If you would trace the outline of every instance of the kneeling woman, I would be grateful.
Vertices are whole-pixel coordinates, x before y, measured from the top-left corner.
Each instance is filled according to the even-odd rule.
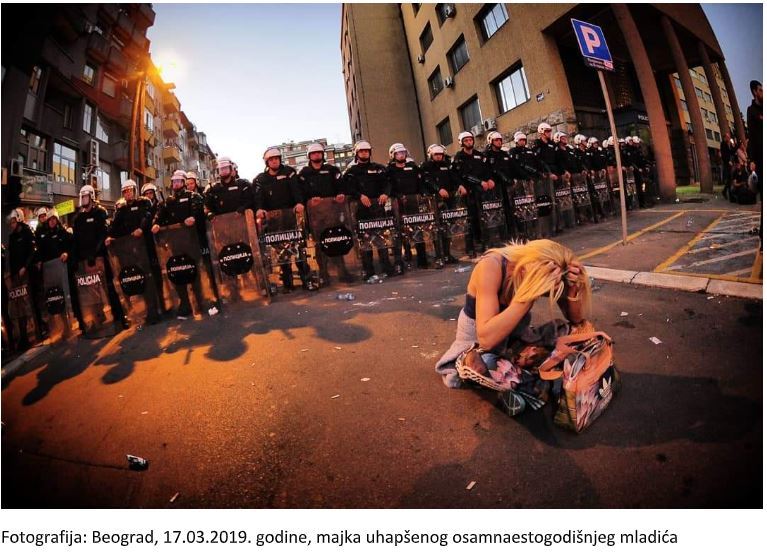
[[[476,344],[483,350],[490,353],[491,365],[493,356],[502,355],[511,359],[531,343],[549,351],[553,348],[557,337],[572,332],[574,328],[588,326],[586,319],[591,307],[591,292],[587,274],[571,250],[551,240],[541,239],[490,250],[480,259],[473,271],[468,284],[465,304],[459,315],[455,341],[438,362],[436,368],[449,388],[459,388],[462,382],[455,367],[456,358]],[[550,312],[553,320],[555,304],[558,304],[567,322],[553,321],[539,327],[531,327],[531,310],[535,301],[542,296],[548,297]]]

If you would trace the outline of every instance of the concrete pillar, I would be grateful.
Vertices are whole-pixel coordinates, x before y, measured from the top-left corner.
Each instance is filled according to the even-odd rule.
[[[736,136],[741,143],[745,143],[746,135],[744,124],[741,118],[741,113],[734,88],[724,60],[722,60],[718,63],[726,88],[728,97],[733,114],[735,125]]]
[[[689,71],[689,67],[671,22],[664,14],[661,18],[661,24],[672,54],[682,86],[691,119],[699,172],[701,192],[708,193],[713,193],[713,185],[712,172],[703,120],[699,104]]]
[[[724,134],[730,131],[727,115],[722,96],[714,70],[708,54],[707,48],[702,41],[698,41],[698,48],[702,60],[702,64],[709,86],[714,103],[719,124],[721,135],[724,139]]]
[[[645,106],[647,110],[652,138],[652,146],[655,158],[661,197],[668,201],[673,201],[676,196],[676,183],[673,164],[671,146],[660,96],[648,56],[635,22],[626,4],[612,4],[612,10],[624,36],[639,82]]]

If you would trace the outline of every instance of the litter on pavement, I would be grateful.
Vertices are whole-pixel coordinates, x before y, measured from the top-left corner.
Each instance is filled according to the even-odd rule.
[[[648,339],[655,344],[658,345],[662,343],[662,341],[656,337],[653,336]]]

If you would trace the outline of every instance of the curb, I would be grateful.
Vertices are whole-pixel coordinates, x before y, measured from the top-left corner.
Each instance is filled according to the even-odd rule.
[[[761,300],[763,299],[762,285],[758,284],[735,282],[713,279],[706,277],[697,277],[648,272],[642,272],[627,270],[621,270],[590,266],[585,266],[588,275],[598,280],[691,292],[704,292],[709,294]]]
[[[4,379],[15,373],[21,369],[27,364],[48,351],[52,345],[48,344],[43,344],[37,347],[34,347],[24,353],[6,365],[2,367],[0,378]]]

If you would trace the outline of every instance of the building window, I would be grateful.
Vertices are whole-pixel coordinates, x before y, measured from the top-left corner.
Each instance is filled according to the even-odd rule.
[[[682,107],[683,110],[687,112],[689,111],[687,103],[685,100],[680,100]]]
[[[688,133],[692,133],[693,131],[692,123],[688,122],[685,124],[687,125],[687,129]]]
[[[64,128],[68,129],[72,129],[73,121],[72,113],[72,109],[69,104],[65,104],[63,108],[63,124]]]
[[[482,10],[478,16],[482,33],[483,39],[487,40],[493,36],[505,23],[508,19],[508,14],[504,4],[502,2],[497,4],[490,4]]]
[[[718,131],[714,131],[714,140],[718,142],[721,142],[721,136],[719,132]]]
[[[476,96],[459,108],[463,125],[463,130],[471,131],[472,126],[481,125],[482,121],[479,102]]]
[[[37,95],[39,91],[40,83],[42,76],[42,70],[39,66],[34,66],[30,77],[29,86],[29,90],[32,94]]]
[[[427,24],[420,36],[419,39],[422,51],[425,54],[428,49],[433,41],[433,37],[431,29],[430,23]]]
[[[498,79],[495,83],[495,87],[500,113],[504,113],[514,108],[530,99],[529,89],[526,78],[524,67],[520,65],[514,67]]]
[[[713,140],[713,133],[711,129],[705,129],[706,135],[706,136],[709,140]]]
[[[682,86],[681,81],[678,77],[674,77],[674,79],[676,86],[680,91],[682,90]]]
[[[76,165],[77,155],[76,150],[55,142],[54,144],[53,163],[53,170],[54,180],[67,182],[73,184],[76,182]]]
[[[95,68],[87,64],[83,68],[83,72],[82,76],[83,80],[90,85],[93,85],[95,80]]]
[[[107,95],[113,98],[116,96],[117,82],[114,78],[107,74],[104,74],[102,86],[102,91]]]
[[[444,85],[439,65],[428,79],[430,94],[432,99],[438,95],[443,89]]]
[[[152,132],[154,131],[153,118],[153,114],[149,110],[145,108],[144,113],[144,121],[145,127],[148,131]]]
[[[100,161],[100,166],[97,170],[96,173],[102,194],[106,197],[111,197],[110,190],[111,186],[110,179],[110,173],[111,169],[108,164],[106,164],[102,161]]]
[[[155,90],[153,85],[151,82],[147,82],[146,85],[146,93],[150,98],[154,99],[155,97]]]
[[[705,92],[704,95],[707,102],[711,104],[713,103],[713,100],[711,95],[709,92]]]
[[[449,117],[440,122],[437,126],[437,130],[441,146],[442,145],[447,145],[452,144],[453,140],[452,132],[450,124]]]
[[[448,53],[448,58],[450,61],[451,68],[454,74],[458,72],[469,60],[468,50],[463,36],[462,34]]]
[[[456,11],[455,4],[449,3],[438,3],[435,8],[438,20],[441,27],[444,22],[449,18],[454,16]]]
[[[697,97],[702,100],[703,98],[703,91],[700,89],[696,87],[695,88],[695,92]]]
[[[708,112],[705,108],[701,108],[701,112],[704,120],[708,121],[709,119]]]
[[[100,116],[96,116],[96,138],[102,141],[107,144],[109,144],[108,126],[103,122]]]
[[[91,133],[92,126],[93,112],[93,107],[89,104],[86,103],[84,107],[83,120],[83,130],[87,133]]]
[[[28,131],[22,128],[20,132],[21,136],[20,143],[24,167],[26,167],[40,171],[44,171],[46,167],[47,155],[47,140],[39,135]]]

